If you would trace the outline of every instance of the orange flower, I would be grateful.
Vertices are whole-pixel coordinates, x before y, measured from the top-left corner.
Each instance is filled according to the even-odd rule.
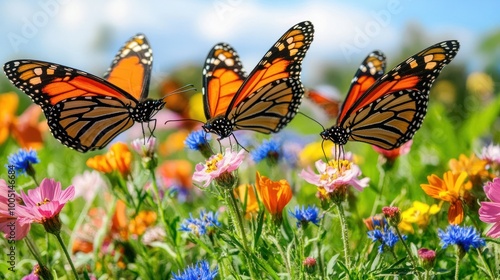
[[[278,181],[273,181],[257,172],[256,175],[256,187],[264,205],[269,212],[278,219],[281,219],[282,212],[284,208],[292,198],[292,191],[288,181],[283,179]]]
[[[257,195],[255,194],[254,189],[252,185],[246,184],[245,185],[241,185],[233,190],[236,196],[241,202],[242,204],[246,206],[245,209],[245,217],[248,219],[252,218],[253,214],[257,213],[259,209],[259,204],[257,199]]]
[[[190,161],[184,160],[170,160],[163,163],[159,168],[159,173],[164,182],[165,186],[169,187],[174,185],[179,186],[179,185],[184,188],[191,189],[192,185],[192,177],[193,167]]]
[[[19,118],[15,116],[19,104],[19,100],[17,94],[9,92],[10,93],[0,94],[0,104],[3,104],[0,108],[0,144],[4,143],[10,134],[18,144],[23,148],[30,148],[37,149],[41,148],[43,143],[42,136],[43,132],[47,130],[47,126],[45,122],[39,122],[38,120],[42,112],[41,108],[34,104],[27,108]]]
[[[426,194],[436,199],[442,200],[450,203],[450,207],[448,211],[448,220],[450,224],[459,224],[463,221],[464,215],[462,203],[462,199],[464,196],[466,191],[465,187],[465,181],[467,177],[467,172],[462,172],[455,174],[450,170],[443,175],[444,180],[433,174],[428,177],[429,184],[420,184]]]
[[[87,162],[87,166],[101,172],[106,173],[110,173],[114,171],[118,171],[123,177],[129,176],[131,169],[132,154],[126,144],[119,142],[110,147],[109,151],[103,155],[98,155],[88,159]]]
[[[143,234],[149,226],[153,225],[156,221],[157,217],[156,212],[152,211],[140,211],[136,217],[132,220],[128,226],[129,231],[131,234],[139,236]]]
[[[449,162],[450,170],[455,174],[462,172],[467,172],[469,179],[468,185],[466,187],[469,191],[472,187],[472,185],[482,187],[483,183],[483,179],[489,179],[490,175],[487,169],[487,164],[488,164],[486,160],[482,160],[473,154],[469,158],[461,153],[458,160],[452,158]]]

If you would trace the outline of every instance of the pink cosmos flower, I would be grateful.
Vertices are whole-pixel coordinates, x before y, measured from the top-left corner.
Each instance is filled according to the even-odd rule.
[[[26,224],[21,224],[18,218],[19,212],[26,214],[20,210],[21,196],[7,185],[6,181],[0,178],[0,231],[4,232],[5,238],[11,240],[20,240],[24,238],[28,233],[30,229],[30,223]]]
[[[301,171],[300,176],[308,182],[324,189],[328,194],[340,187],[344,187],[350,185],[360,191],[364,188],[368,186],[369,178],[357,179],[361,175],[361,171],[358,166],[353,163],[346,160],[340,160],[338,166],[337,161],[331,161],[327,163],[322,160],[318,160],[315,164],[317,170],[319,174],[313,172],[310,167]]]
[[[98,172],[94,170],[90,171],[84,171],[84,173],[80,175],[75,176],[72,180],[72,184],[75,189],[75,198],[79,197],[83,197],[87,201],[92,201],[98,192],[102,192],[102,190],[106,188],[106,184]]]
[[[50,223],[55,223],[55,227],[59,226],[60,230],[60,224],[58,216],[65,204],[74,197],[75,193],[74,186],[69,186],[66,190],[62,191],[61,187],[61,183],[57,182],[53,179],[43,179],[39,187],[29,190],[27,194],[21,191],[21,196],[25,205],[20,205],[16,211],[23,214],[18,216],[22,224],[26,224],[34,222],[43,224],[47,231],[48,230],[47,225]],[[58,229],[51,228],[51,230],[56,230]]]
[[[493,225],[486,235],[491,237],[496,238],[500,237],[500,178],[495,178],[492,182],[488,182],[484,187],[484,191],[490,202],[481,202],[481,206],[479,210],[480,220],[486,223],[493,223]]]
[[[500,145],[496,145],[490,144],[489,146],[485,147],[483,147],[480,157],[480,159],[485,160],[489,163],[491,164],[493,163],[500,164]]]
[[[194,174],[193,175],[193,180],[200,183],[204,183],[202,187],[208,187],[211,182],[215,179],[220,178],[224,174],[229,174],[238,168],[242,162],[245,156],[245,151],[241,149],[238,153],[232,152],[230,148],[226,148],[224,155],[220,154],[220,153],[212,156],[207,160],[206,160],[205,164],[200,163],[196,165]]]

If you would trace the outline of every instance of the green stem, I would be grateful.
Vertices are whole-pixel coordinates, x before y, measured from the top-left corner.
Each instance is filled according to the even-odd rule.
[[[151,175],[151,181],[153,188],[154,195],[155,195],[158,201],[157,200],[158,211],[160,215],[161,222],[165,227],[165,228],[168,232],[171,228],[169,224],[165,218],[163,205],[163,201],[160,196],[155,174],[154,169],[150,169],[149,171]],[[174,237],[174,233],[170,232],[168,235],[176,254],[176,258],[175,259],[180,268],[185,267],[184,258],[183,260],[182,255],[176,241]]]
[[[478,247],[477,249],[478,255],[480,259],[484,266],[487,273],[491,280],[492,279],[496,279],[493,272],[492,272],[491,268],[486,262],[484,258],[480,249]]]
[[[78,274],[75,268],[68,251],[59,233],[58,234],[54,234],[56,237],[63,250],[66,257],[70,265],[72,270],[75,277],[75,279],[79,279]]]
[[[235,197],[233,192],[233,188],[222,187],[225,194],[224,197],[225,197],[231,213],[235,222],[238,233],[242,240],[244,250],[245,250],[244,254],[243,254],[247,262],[250,275],[251,279],[258,279],[254,271],[255,266],[250,256],[252,253],[248,246],[248,242],[244,228],[243,224],[243,220]]]
[[[324,279],[325,278],[324,269],[324,260],[321,251],[322,246],[321,246],[323,241],[321,237],[325,231],[324,228],[324,222],[326,219],[326,211],[324,211],[318,227],[318,237],[317,246],[318,254],[317,258],[318,266],[320,273],[320,279]]]
[[[348,229],[344,211],[344,210],[340,201],[339,203],[334,203],[336,204],[339,215],[340,222],[341,226],[341,231],[344,250],[345,263],[347,270],[350,271],[351,269],[351,264],[349,250]]]
[[[459,280],[459,271],[461,256],[460,256],[461,254],[460,249],[458,245],[456,245],[456,258],[455,275],[455,280]]]
[[[112,217],[116,210],[117,198],[116,196],[112,196],[112,200],[111,200],[109,209],[107,211],[106,216],[103,222],[103,224],[98,231],[94,240],[93,252],[94,256],[93,261],[94,259],[94,268],[97,263],[98,263],[99,257],[99,252],[102,247],[102,245],[108,229],[112,220]]]
[[[282,258],[284,263],[285,263],[285,267],[289,276],[292,277],[292,272],[290,266],[289,259],[281,247],[277,239],[272,235],[269,236],[270,241],[274,244]]]
[[[29,236],[26,236],[24,239],[27,246],[29,250],[34,257],[40,265],[44,263],[42,260],[41,255],[36,245],[33,241]]]
[[[410,249],[403,238],[398,227],[396,226],[392,227],[394,228],[406,251],[409,257],[412,264],[413,269],[417,276],[417,278],[420,278],[420,273],[416,270],[417,266],[416,260],[414,258]]]

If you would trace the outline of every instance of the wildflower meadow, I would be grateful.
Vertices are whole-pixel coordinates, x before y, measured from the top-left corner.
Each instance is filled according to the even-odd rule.
[[[477,71],[468,71],[465,66],[468,61],[456,48],[451,58],[441,54],[418,54],[430,45],[446,50],[454,38],[430,39],[421,34],[413,48],[367,56],[368,68],[373,70],[388,57],[386,73],[400,62],[391,81],[398,84],[400,69],[442,67],[426,76],[417,71],[408,73],[408,78],[391,98],[425,92],[425,83],[432,85],[416,115],[409,117],[408,126],[401,125],[402,120],[372,122],[376,131],[361,129],[344,144],[335,143],[321,133],[344,117],[345,127],[361,118],[376,119],[385,114],[377,111],[389,98],[374,98],[365,105],[342,103],[353,84],[371,78],[381,92],[388,91],[383,74],[370,76],[359,64],[368,53],[356,55],[356,66],[325,67],[321,82],[310,84],[293,70],[299,69],[304,75],[309,69],[300,65],[326,33],[317,32],[309,39],[314,17],[305,23],[289,22],[294,40],[262,42],[264,62],[246,66],[251,79],[236,78],[240,61],[228,44],[201,46],[203,55],[215,45],[213,58],[198,61],[196,66],[172,68],[168,76],[153,77],[151,85],[139,85],[154,102],[126,95],[131,102],[121,106],[114,96],[99,99],[99,89],[120,91],[97,78],[91,82],[95,93],[63,99],[75,90],[55,90],[65,78],[49,78],[61,72],[75,81],[70,85],[80,90],[90,75],[37,62],[32,72],[23,72],[17,79],[29,76],[33,90],[11,79],[12,71],[24,71],[31,64],[11,63],[17,67],[4,70],[12,83],[2,77],[0,84],[0,152],[3,171],[0,180],[1,279],[418,279],[500,279],[500,96],[497,88],[500,71],[493,63]],[[220,89],[209,82],[217,78],[229,88],[236,82],[239,91],[262,84],[244,103],[264,93],[270,86],[258,79],[277,68],[284,69],[290,64],[296,67],[283,72],[291,77],[272,84],[273,89],[286,85],[283,95],[304,88],[298,104],[295,98],[275,128],[251,127],[275,119],[279,109],[266,111],[267,99],[262,98],[249,109],[240,104],[226,115],[237,127],[224,136],[213,129],[219,124],[210,120],[228,97],[221,95],[204,103],[208,90]],[[130,53],[146,50],[145,35],[136,35],[125,46],[116,65]],[[411,130],[394,149],[381,149],[385,144],[372,139],[389,139],[401,129]],[[327,97],[323,103],[314,98],[327,92],[319,83],[340,92],[341,97]],[[154,57],[172,55],[166,53],[149,38]],[[249,119],[241,120],[237,116],[242,110],[255,110]],[[46,93],[47,103],[39,103],[33,95]],[[112,69],[108,81],[121,86]],[[228,74],[217,67],[224,64],[233,71]],[[460,47],[469,51],[468,41],[460,40]],[[72,110],[79,110],[81,118],[73,118]],[[259,38],[257,30],[248,40]],[[277,40],[285,29],[272,36]],[[60,47],[56,52],[72,52]],[[48,84],[37,88],[39,80]],[[353,110],[342,110],[343,106],[352,106]],[[113,135],[121,124],[125,128]],[[107,112],[95,119],[89,117]]]

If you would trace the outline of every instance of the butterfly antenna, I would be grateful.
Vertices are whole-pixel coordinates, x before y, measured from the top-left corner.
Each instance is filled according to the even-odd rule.
[[[316,123],[324,130],[325,130],[325,127],[323,125],[313,118],[307,115],[302,112],[298,112],[298,114],[300,114]]]
[[[324,149],[324,144],[325,140],[323,139],[321,143],[321,146],[325,160],[325,162],[328,162],[328,159],[326,153]]]
[[[193,119],[189,119],[190,118],[186,119],[182,119],[172,120],[168,120],[163,124],[166,124],[170,122],[174,122],[187,121],[191,121],[200,123],[204,124],[204,122],[199,120]]]
[[[184,86],[183,86],[165,95],[162,99],[163,100],[168,97],[173,95],[178,94],[184,93],[192,91],[196,91],[196,89],[193,84],[189,84]]]

